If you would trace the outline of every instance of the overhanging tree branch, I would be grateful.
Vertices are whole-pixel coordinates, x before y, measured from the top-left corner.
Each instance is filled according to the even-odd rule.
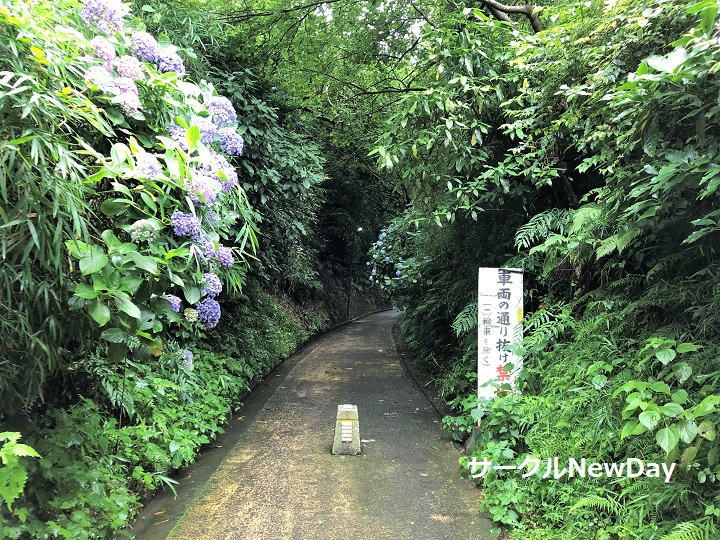
[[[503,4],[495,0],[482,0],[482,3],[486,6],[493,16],[500,20],[508,22],[512,22],[508,14],[521,14],[527,17],[533,29],[536,33],[542,30],[536,8],[529,4],[520,6],[516,5],[509,5]]]

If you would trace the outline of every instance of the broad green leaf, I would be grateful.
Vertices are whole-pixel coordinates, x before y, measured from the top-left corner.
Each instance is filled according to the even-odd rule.
[[[698,434],[705,439],[711,441],[715,440],[716,434],[716,430],[714,424],[708,420],[704,420],[698,427]]]
[[[649,387],[652,391],[661,393],[670,394],[670,389],[668,385],[666,383],[662,382],[653,382],[655,383],[651,383]]]
[[[79,262],[80,271],[83,275],[87,275],[99,272],[107,265],[109,261],[108,258],[103,251],[96,247],[91,253],[83,255]]]
[[[104,326],[110,320],[111,316],[110,311],[107,305],[100,301],[96,299],[88,306],[89,313],[99,326]]]
[[[672,349],[662,349],[655,352],[656,358],[664,365],[666,365],[676,357],[676,351]]]
[[[657,425],[661,419],[661,415],[655,411],[644,411],[638,415],[638,421],[648,429],[652,431]]]
[[[656,441],[661,448],[667,453],[668,453],[676,447],[678,443],[680,438],[676,428],[671,426],[658,430],[656,437]]]
[[[118,309],[122,311],[128,315],[136,319],[140,319],[142,314],[140,308],[132,302],[129,296],[124,293],[118,292],[113,295],[115,303]]]
[[[660,412],[666,416],[671,417],[675,417],[681,414],[684,410],[682,406],[676,403],[671,402],[667,403],[659,408]]]
[[[154,275],[157,273],[157,262],[155,258],[147,256],[142,255],[136,251],[132,251],[127,254],[138,267]]]
[[[682,441],[688,444],[692,442],[695,438],[698,432],[698,427],[696,423],[692,420],[688,419],[682,419],[675,425],[678,431],[679,436]]]
[[[113,343],[125,343],[127,337],[127,333],[118,328],[109,328],[102,332],[101,337],[107,341]]]
[[[75,295],[81,298],[87,299],[91,300],[94,299],[98,296],[99,292],[94,289],[93,287],[88,284],[84,283],[79,283],[76,288],[74,292]]]
[[[186,301],[191,304],[196,304],[200,300],[201,296],[201,292],[199,288],[194,286],[186,286],[183,291]]]

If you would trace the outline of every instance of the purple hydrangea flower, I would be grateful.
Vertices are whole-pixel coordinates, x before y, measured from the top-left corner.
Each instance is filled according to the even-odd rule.
[[[232,128],[222,128],[219,130],[220,140],[220,147],[223,152],[232,155],[241,155],[244,145],[244,141],[241,135],[240,135]]]
[[[129,92],[120,92],[117,98],[118,102],[125,114],[132,115],[136,114],[142,107],[142,103],[141,103],[137,94],[127,91]]]
[[[141,80],[144,78],[144,74],[142,70],[142,65],[138,59],[133,56],[124,55],[114,60],[113,64],[118,73],[123,77],[133,80]]]
[[[380,238],[383,239],[387,236],[385,232],[383,232],[380,234]]]
[[[81,18],[89,28],[94,28],[104,34],[109,34],[113,32],[120,32],[123,28],[123,17],[131,9],[119,0],[83,0],[84,6],[80,13]]]
[[[160,49],[158,59],[157,57],[158,70],[162,72],[174,72],[180,75],[185,75],[185,70],[182,58],[177,53],[174,49],[165,47]]]
[[[220,245],[215,253],[215,256],[218,260],[221,266],[228,268],[232,267],[234,263],[234,258],[231,249]]]
[[[237,118],[237,114],[230,100],[223,96],[213,96],[208,104],[208,108],[212,115],[214,122],[219,126],[229,126],[236,122]]]
[[[215,211],[211,209],[208,209],[207,213],[207,217],[208,221],[212,224],[216,224],[218,221],[219,217]]]
[[[218,323],[221,315],[219,302],[211,298],[205,298],[197,307],[197,319],[202,325],[202,329],[210,329],[215,327]]]
[[[93,55],[98,58],[105,60],[105,66],[108,70],[111,68],[113,59],[116,57],[116,52],[114,46],[105,38],[101,36],[96,36],[90,42],[93,47]]]
[[[181,309],[182,304],[182,300],[178,297],[174,295],[170,294],[166,294],[165,299],[170,303],[171,307],[171,308],[174,312],[179,313]]]
[[[200,242],[200,246],[203,252],[204,258],[208,261],[214,258],[216,253],[215,248],[213,242],[206,238],[203,238]]]
[[[136,95],[140,94],[139,93],[138,89],[133,79],[125,77],[116,77],[114,82],[117,87],[120,94],[125,93],[131,93]]]
[[[207,146],[213,142],[218,131],[218,128],[209,117],[193,116],[191,119],[191,125],[195,125],[199,128],[201,136],[201,142]]]
[[[200,223],[197,217],[192,214],[185,214],[177,210],[171,216],[174,233],[178,236],[188,236],[194,241],[198,241],[200,233],[201,227]]]
[[[183,151],[188,151],[189,147],[186,137],[186,130],[182,127],[175,124],[169,125],[168,131],[171,137],[179,146]]]
[[[160,45],[152,35],[143,31],[133,33],[132,37],[133,45],[132,50],[141,60],[149,62],[157,62],[160,55]]]
[[[86,81],[98,87],[103,92],[111,94],[118,94],[118,89],[111,74],[106,69],[101,66],[93,66],[88,69],[85,74],[84,77]]]
[[[178,353],[182,363],[183,367],[189,369],[193,367],[194,354],[190,350],[186,349],[181,349]]]
[[[377,273],[377,269],[375,268],[373,268],[371,272],[371,274],[375,275]]]
[[[220,186],[217,180],[202,174],[194,174],[192,179],[188,188],[191,200],[196,203],[208,206],[212,205],[215,201],[220,191]]]
[[[401,276],[401,271],[399,270],[396,271],[396,276],[399,277]]]
[[[233,168],[228,168],[221,171],[225,176],[226,179],[220,178],[221,186],[223,191],[230,191],[235,188],[238,184],[238,176],[236,170]]]
[[[377,241],[376,244],[378,246],[382,246],[383,244],[383,242],[381,241]]]
[[[380,253],[384,255],[386,252],[386,250],[385,249],[381,249],[380,252]]]
[[[162,168],[159,162],[155,156],[146,152],[141,152],[136,157],[137,166],[145,177],[149,179],[156,179],[161,176]]]
[[[209,273],[204,273],[202,281],[204,282],[203,294],[211,298],[214,298],[222,292],[222,284],[219,277],[215,274]]]

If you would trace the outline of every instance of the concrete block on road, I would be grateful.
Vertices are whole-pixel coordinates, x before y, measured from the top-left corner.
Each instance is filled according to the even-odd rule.
[[[332,452],[333,455],[359,455],[361,452],[358,411],[357,406],[349,404],[338,405],[336,420],[335,434]]]

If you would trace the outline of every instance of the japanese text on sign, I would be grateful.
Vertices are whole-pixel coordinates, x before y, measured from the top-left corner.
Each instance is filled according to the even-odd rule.
[[[492,398],[495,394],[498,385],[486,384],[492,381],[500,384],[513,382],[521,367],[521,358],[507,349],[514,343],[522,339],[523,293],[523,274],[521,269],[507,268],[480,268],[478,283],[479,297],[478,330],[479,334],[478,381],[478,392],[480,397]]]

